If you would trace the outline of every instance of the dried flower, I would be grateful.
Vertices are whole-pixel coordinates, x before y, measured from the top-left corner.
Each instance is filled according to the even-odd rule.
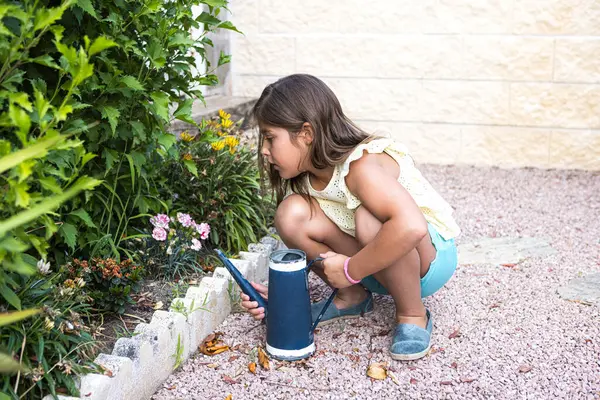
[[[74,281],[77,287],[82,288],[86,285],[86,283],[84,279],[80,277],[79,277],[74,280]]]
[[[155,227],[153,231],[152,236],[155,240],[160,241],[165,241],[167,237],[167,232],[161,227]]]
[[[202,246],[201,242],[198,239],[194,238],[192,240],[192,244],[190,247],[192,250],[197,251],[201,250]]]
[[[167,248],[166,253],[167,255],[171,255],[172,253],[172,247],[169,245]]]
[[[158,214],[155,216],[150,218],[150,221],[152,225],[156,227],[161,228],[167,229],[169,226],[170,219],[167,215],[163,214]]]
[[[50,263],[45,261],[45,259],[40,259],[37,264],[38,271],[43,275],[47,275],[50,271]]]
[[[47,317],[45,317],[44,324],[45,329],[49,330],[48,331],[53,329],[55,325],[54,321]]]

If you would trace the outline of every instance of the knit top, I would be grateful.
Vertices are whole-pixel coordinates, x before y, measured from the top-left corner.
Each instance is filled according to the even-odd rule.
[[[355,211],[361,205],[361,201],[349,191],[344,178],[348,175],[351,162],[361,158],[365,151],[372,153],[380,153],[384,152],[389,155],[399,164],[400,174],[398,181],[411,195],[422,212],[427,222],[433,225],[444,239],[451,239],[459,235],[460,229],[452,216],[453,210],[449,204],[442,198],[422,175],[415,165],[405,146],[391,139],[385,138],[379,138],[357,146],[342,164],[336,165],[331,179],[325,188],[320,191],[313,189],[307,175],[309,195],[316,199],[326,216],[331,220],[343,231],[355,237]]]

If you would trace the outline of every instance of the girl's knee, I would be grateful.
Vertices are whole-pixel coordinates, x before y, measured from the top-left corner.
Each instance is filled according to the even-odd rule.
[[[282,201],[277,208],[275,216],[275,226],[279,234],[285,236],[289,236],[302,230],[303,225],[311,219],[311,211],[310,204],[301,196],[297,194],[292,194]]]
[[[370,242],[375,238],[382,226],[382,224],[372,213],[362,206],[360,206],[356,211],[355,215],[355,219],[356,233],[355,235],[357,240],[362,247],[366,246]]]

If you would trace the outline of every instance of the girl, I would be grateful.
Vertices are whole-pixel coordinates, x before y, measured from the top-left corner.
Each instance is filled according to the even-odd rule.
[[[260,142],[259,163],[262,171],[267,173],[278,202],[274,225],[286,246],[303,250],[308,258],[325,257],[313,269],[325,282],[340,290],[323,317],[322,322],[358,317],[373,310],[372,292],[391,295],[394,301],[396,327],[390,350],[392,358],[399,360],[413,360],[423,357],[429,351],[432,326],[432,316],[420,299],[436,292],[452,277],[457,265],[457,253],[454,238],[461,232],[452,216],[452,209],[430,185],[416,168],[405,147],[392,140],[369,135],[355,125],[345,116],[335,95],[321,80],[309,75],[291,75],[267,86],[254,107],[253,114],[259,126]],[[257,319],[264,319],[264,310],[243,294],[241,304]],[[313,305],[313,320],[324,305],[322,301]],[[267,288],[253,282],[254,287],[266,297]]]

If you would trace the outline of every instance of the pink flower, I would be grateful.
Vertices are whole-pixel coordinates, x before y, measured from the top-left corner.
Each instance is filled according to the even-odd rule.
[[[189,214],[181,213],[177,213],[177,218],[180,223],[185,227],[189,227],[193,225],[195,223]]]
[[[160,241],[165,241],[167,237],[167,233],[164,228],[160,227],[155,227],[153,231],[152,236],[155,240]]]
[[[169,227],[170,218],[167,215],[163,214],[158,214],[155,216],[150,218],[150,221],[153,226],[166,229]]]
[[[206,223],[196,224],[196,231],[200,234],[200,238],[205,241],[208,237],[210,232],[210,228],[209,224]]]
[[[192,245],[189,247],[193,250],[198,251],[202,248],[202,244],[201,243],[198,239],[194,238],[192,240]]]

